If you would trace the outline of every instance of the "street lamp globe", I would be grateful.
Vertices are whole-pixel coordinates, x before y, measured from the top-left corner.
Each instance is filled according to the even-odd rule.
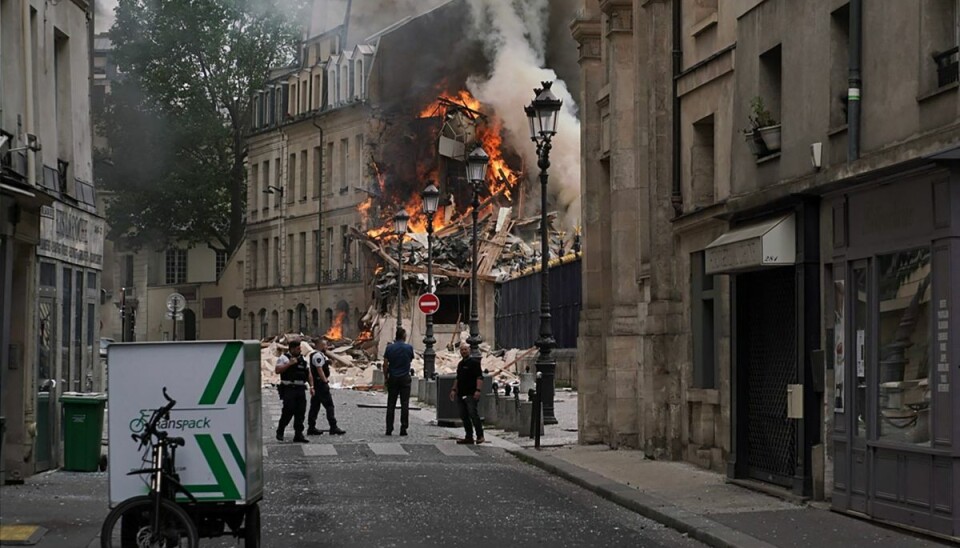
[[[432,183],[421,192],[422,200],[422,204],[423,212],[428,215],[432,215],[436,213],[439,204],[440,192],[438,188]]]
[[[466,163],[466,174],[468,181],[477,184],[483,181],[486,176],[487,166],[489,162],[489,156],[481,146],[477,146],[467,158]]]
[[[407,232],[407,228],[410,215],[404,210],[402,209],[394,215],[394,233],[399,236],[401,236]]]
[[[556,134],[557,125],[562,102],[551,91],[552,82],[542,82],[543,88],[532,102],[532,106],[536,113],[536,122],[538,133],[543,137],[551,137]]]
[[[536,110],[532,104],[524,107],[524,111],[527,117],[528,124],[530,137],[532,141],[537,142],[539,136],[536,129],[537,123],[537,117]]]

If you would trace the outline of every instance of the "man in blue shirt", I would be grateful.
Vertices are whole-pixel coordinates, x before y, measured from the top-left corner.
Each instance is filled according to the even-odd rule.
[[[409,423],[409,400],[411,388],[411,363],[414,357],[414,351],[412,346],[406,342],[406,332],[402,327],[398,327],[396,334],[396,340],[387,347],[384,354],[383,369],[388,395],[386,422],[386,436],[392,435],[395,417],[395,407],[399,395],[401,405],[400,430],[400,436],[406,436]]]

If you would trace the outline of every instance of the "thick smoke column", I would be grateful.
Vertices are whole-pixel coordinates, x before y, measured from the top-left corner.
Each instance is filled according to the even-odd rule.
[[[529,139],[529,131],[523,109],[533,99],[533,87],[540,87],[540,81],[554,80],[553,93],[564,102],[558,125],[558,134],[554,137],[552,145],[549,189],[565,228],[569,231],[580,224],[580,123],[576,115],[576,104],[565,83],[558,78],[554,70],[544,67],[545,51],[549,4],[548,0],[469,0],[477,38],[483,41],[491,61],[491,71],[488,76],[470,78],[468,88],[483,104],[492,106],[504,122],[507,131],[506,140],[523,157],[529,179],[534,184],[537,175],[535,146]]]

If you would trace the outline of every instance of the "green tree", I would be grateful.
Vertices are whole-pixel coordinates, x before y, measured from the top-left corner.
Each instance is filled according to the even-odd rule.
[[[158,248],[175,241],[209,242],[231,253],[243,240],[246,191],[246,138],[250,131],[253,91],[263,87],[271,69],[294,61],[300,40],[299,16],[305,12],[303,0],[286,1],[282,5],[264,0],[119,0],[115,23],[109,32],[121,77],[106,100],[99,126],[111,149],[97,153],[105,166],[100,183],[110,194],[107,210],[112,236],[135,248],[149,245]]]

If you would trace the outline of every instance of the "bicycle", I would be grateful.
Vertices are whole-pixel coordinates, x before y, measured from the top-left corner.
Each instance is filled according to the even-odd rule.
[[[151,475],[148,494],[127,499],[110,511],[103,524],[101,531],[101,548],[197,548],[199,544],[198,529],[188,513],[176,503],[176,494],[181,492],[194,504],[198,500],[180,483],[176,468],[176,448],[185,446],[184,438],[170,436],[164,431],[156,429],[160,420],[169,420],[171,410],[177,402],[169,397],[165,386],[162,393],[168,404],[154,411],[141,433],[131,435],[141,451],[146,445],[151,445],[151,459],[149,468],[131,471],[127,475]]]

